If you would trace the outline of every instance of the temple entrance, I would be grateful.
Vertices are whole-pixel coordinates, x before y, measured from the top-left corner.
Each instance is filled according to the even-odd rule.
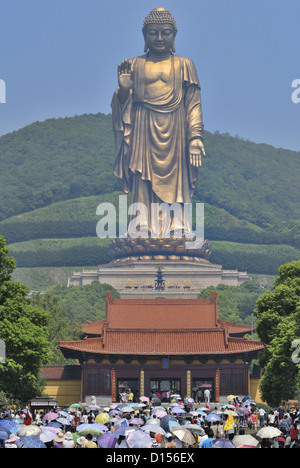
[[[162,379],[150,379],[150,386],[151,396],[156,396],[160,398],[162,402],[166,402],[170,401],[170,395],[175,394],[181,395],[181,378],[170,379],[166,379],[160,378]]]
[[[214,380],[213,378],[193,378],[192,383],[192,397],[195,401],[196,402],[200,403],[205,402],[205,390],[209,390],[210,392],[210,401],[215,401]]]
[[[126,403],[128,402],[128,398],[129,390],[131,390],[134,395],[134,401],[138,401],[140,395],[139,394],[139,379],[135,379],[133,378],[131,379],[118,379],[117,382],[117,396],[122,403]]]

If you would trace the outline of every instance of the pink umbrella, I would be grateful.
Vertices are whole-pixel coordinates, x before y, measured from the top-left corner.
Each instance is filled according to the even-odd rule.
[[[58,414],[53,412],[50,412],[46,414],[43,418],[44,421],[48,421],[50,422],[57,419],[59,416]]]
[[[168,414],[164,411],[162,410],[158,410],[154,413],[156,417],[156,418],[160,419]]]
[[[144,396],[142,396],[138,399],[140,399],[140,401],[144,402],[149,403],[149,398]]]
[[[171,411],[173,413],[177,414],[181,414],[185,413],[185,410],[183,408],[179,407],[173,407]]]
[[[143,425],[144,423],[143,419],[139,418],[133,418],[129,420],[129,424],[138,425]]]
[[[247,445],[242,445],[238,447],[235,448],[239,448],[242,449],[246,448],[249,449],[247,448],[253,449],[258,447]]]

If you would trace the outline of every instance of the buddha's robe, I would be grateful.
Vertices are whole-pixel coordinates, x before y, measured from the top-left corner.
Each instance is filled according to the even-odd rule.
[[[189,155],[189,142],[195,138],[203,139],[203,127],[199,78],[193,62],[189,59],[171,54],[170,59],[170,73],[167,82],[159,81],[156,86],[148,89],[147,69],[150,65],[147,54],[130,60],[133,71],[133,87],[126,101],[122,103],[119,98],[117,89],[112,100],[112,111],[116,148],[115,175],[122,180],[124,193],[132,192],[132,202],[142,202],[149,206],[151,202],[180,203],[191,203],[194,191],[197,183],[198,169],[190,164]]]

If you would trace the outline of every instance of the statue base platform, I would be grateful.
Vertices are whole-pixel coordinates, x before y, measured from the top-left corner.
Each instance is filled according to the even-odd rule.
[[[234,270],[223,270],[222,266],[210,263],[207,259],[193,256],[166,254],[161,254],[155,255],[132,255],[114,259],[111,263],[99,265],[97,269],[92,271],[74,272],[68,282],[68,286],[77,286],[82,287],[96,281],[103,283],[109,284],[117,290],[122,298],[197,298],[202,290],[210,286],[216,287],[220,284],[225,284],[231,286],[238,286],[248,279],[247,273]],[[155,281],[157,277],[158,268],[162,269],[165,286],[164,290],[155,290]]]
[[[135,239],[128,237],[126,238],[118,238],[112,241],[111,242],[109,248],[110,255],[114,263],[122,263],[130,261],[171,261],[194,261],[200,263],[204,260],[208,259],[211,253],[210,241],[206,240],[196,248],[189,249],[187,247],[191,241],[195,242],[195,239],[179,238],[169,237],[171,238],[137,238]]]

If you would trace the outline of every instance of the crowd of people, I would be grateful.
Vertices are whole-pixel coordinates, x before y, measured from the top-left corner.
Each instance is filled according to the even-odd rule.
[[[0,413],[0,448],[111,448],[115,449],[134,448],[271,448],[300,448],[300,409],[294,407],[287,412],[282,406],[267,413],[262,407],[258,407],[255,402],[248,399],[240,402],[236,398],[224,405],[215,405],[208,402],[201,407],[190,398],[182,399],[178,396],[163,406],[157,398],[150,400],[146,397],[141,397],[138,402],[115,403],[107,407],[100,407],[96,404],[92,405],[74,404],[67,408],[56,408],[47,413],[40,411],[33,414],[26,408],[18,412],[9,408]]]

